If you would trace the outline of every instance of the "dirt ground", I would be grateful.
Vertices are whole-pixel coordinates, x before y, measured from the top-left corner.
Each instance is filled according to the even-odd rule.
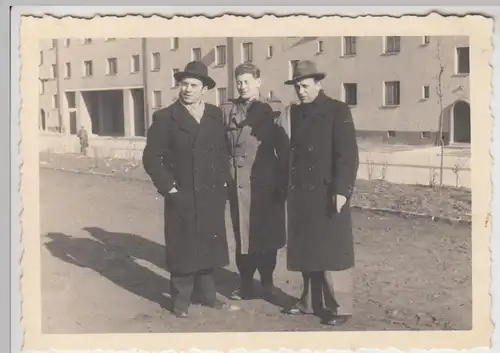
[[[471,189],[462,189],[447,187],[438,187],[432,188],[428,186],[395,184],[377,180],[358,180],[352,202],[353,206],[399,210],[456,219],[471,220]],[[42,166],[51,168],[102,173],[123,178],[150,181],[144,170],[140,161],[134,161],[118,159],[100,159],[67,154],[54,154],[42,153],[39,158]]]
[[[311,316],[293,317],[280,314],[280,306],[300,294],[301,278],[299,274],[287,271],[284,252],[280,253],[276,275],[277,286],[283,291],[280,302],[272,303],[259,299],[237,304],[232,310],[222,312],[195,305],[190,311],[191,319],[179,321],[161,306],[168,303],[168,274],[164,269],[163,226],[162,202],[149,182],[51,170],[42,168],[40,172],[41,207],[42,309],[43,333],[107,333],[233,331],[312,331],[333,329],[321,325],[318,319]],[[471,226],[353,210],[353,218],[356,244],[355,315],[351,322],[338,330],[466,330],[471,328],[472,318]],[[223,298],[237,285],[237,274],[233,263],[228,267],[217,272],[219,295]],[[394,197],[396,191],[388,188],[382,195]],[[234,244],[230,238],[231,252]]]

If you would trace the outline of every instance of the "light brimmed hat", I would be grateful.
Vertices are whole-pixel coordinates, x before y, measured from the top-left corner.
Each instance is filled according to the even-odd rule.
[[[209,89],[213,89],[216,85],[215,81],[208,75],[208,68],[203,62],[199,61],[192,61],[187,64],[184,71],[176,72],[174,75],[175,80],[180,81],[187,77],[195,78],[201,80],[204,86],[205,86]]]
[[[326,74],[318,71],[315,63],[309,60],[306,60],[297,62],[293,69],[293,74],[291,80],[287,80],[284,84],[289,85],[293,85],[299,81],[308,78],[313,78],[317,80],[321,80],[325,78]]]

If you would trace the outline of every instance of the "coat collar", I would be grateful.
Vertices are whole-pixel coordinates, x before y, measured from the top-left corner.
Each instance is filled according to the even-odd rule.
[[[307,113],[307,115],[311,114],[320,116],[324,118],[331,114],[329,100],[330,102],[330,98],[321,90],[316,98],[310,103],[305,103],[299,104],[300,109],[302,113]]]
[[[263,102],[257,99],[252,99],[248,104],[246,108],[246,114],[245,119],[238,124],[239,127],[249,125],[251,126],[261,121],[267,117],[266,107],[266,103]],[[235,105],[246,104],[241,98],[237,98],[230,101]],[[268,110],[271,111],[271,109]]]

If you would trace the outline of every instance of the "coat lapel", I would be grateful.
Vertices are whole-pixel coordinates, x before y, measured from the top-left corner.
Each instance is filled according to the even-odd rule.
[[[294,136],[297,137],[303,135],[308,129],[310,127],[319,122],[316,120],[326,118],[330,112],[326,111],[325,97],[327,98],[323,92],[320,92],[318,96],[312,103],[308,104],[300,104],[295,106],[295,111],[291,118],[292,130],[295,130]]]
[[[215,110],[211,108],[211,106],[205,103],[205,108],[204,113],[199,125],[199,129],[196,138],[197,141],[201,141],[206,138],[213,138],[213,130],[217,125],[215,120],[220,119]]]
[[[200,125],[195,119],[182,104],[178,100],[174,104],[173,117],[176,121],[180,129],[190,134],[195,135],[197,134]]]

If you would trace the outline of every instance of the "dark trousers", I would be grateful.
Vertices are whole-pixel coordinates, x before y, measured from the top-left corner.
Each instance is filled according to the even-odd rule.
[[[301,297],[297,305],[300,310],[305,313],[310,313],[319,314],[326,310],[334,314],[341,315],[352,315],[353,309],[353,268],[340,271],[326,271],[304,272],[302,274],[304,283]]]
[[[241,279],[241,285],[246,289],[251,288],[253,281],[253,277],[256,271],[258,271],[261,279],[261,283],[263,287],[269,287],[273,286],[273,274],[276,267],[277,259],[277,250],[260,253],[244,254],[236,254],[236,263]]]
[[[214,269],[208,269],[206,270],[202,270],[195,273],[183,274],[171,274],[171,279],[170,292],[173,305],[173,310],[175,313],[184,312],[188,310],[195,287],[196,289],[196,294],[201,296],[201,300],[208,305],[213,305],[216,301],[216,291],[214,275]]]

